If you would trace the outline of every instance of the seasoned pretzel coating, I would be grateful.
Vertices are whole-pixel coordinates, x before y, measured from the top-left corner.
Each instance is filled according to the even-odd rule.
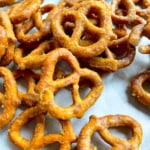
[[[36,13],[32,14],[32,17],[27,21],[22,22],[19,24],[15,25],[15,33],[18,40],[20,42],[23,44],[28,45],[30,45],[38,43],[42,40],[49,36],[50,36],[51,32],[50,24],[51,24],[50,18],[51,16],[51,10],[56,6],[53,4],[48,4],[41,7],[41,8],[36,11]],[[38,30],[34,32],[32,34],[28,32],[35,27]],[[47,13],[48,13],[48,15],[43,21],[42,16]]]
[[[83,1],[79,3],[76,3],[73,7],[66,9],[58,6],[53,12],[52,19],[52,31],[55,38],[61,45],[62,46],[70,50],[75,56],[80,57],[90,57],[95,56],[102,53],[105,49],[107,47],[109,40],[115,38],[115,37],[112,31],[111,13],[107,5],[104,1],[91,1],[87,0],[89,1]],[[66,23],[68,23],[72,24],[72,28],[66,29],[65,28]],[[82,45],[83,41],[88,41],[90,40],[91,41],[90,45]],[[95,23],[94,25],[92,20],[96,21],[96,26]],[[84,38],[86,37],[87,39]]]
[[[11,20],[13,24],[17,24],[22,22],[23,21],[27,20],[27,19],[31,18],[32,15],[39,9],[42,2],[42,0],[23,0],[23,1],[14,5],[10,8],[9,13],[10,20]]]
[[[135,120],[129,116],[123,115],[119,115],[119,114],[117,115],[108,115],[99,118],[93,115],[91,116],[89,121],[81,130],[80,134],[78,138],[77,146],[77,150],[94,150],[95,148],[91,146],[91,136],[95,133],[93,132],[98,132],[98,133],[102,138],[103,140],[112,146],[109,150],[138,150],[142,140],[142,128],[140,124]],[[120,126],[124,126],[130,128],[132,132],[132,136],[129,140],[123,139],[113,136],[111,132],[108,129],[112,127],[118,127]]]
[[[12,142],[21,149],[34,150],[39,150],[49,144],[57,142],[60,144],[59,149],[60,150],[70,150],[71,148],[71,143],[75,141],[76,138],[73,130],[71,122],[68,120],[64,120],[66,121],[59,120],[60,123],[62,127],[62,130],[60,134],[58,133],[56,133],[44,135],[45,123],[45,112],[40,108],[37,106],[24,110],[26,111],[22,112],[12,124],[9,130],[9,136]],[[35,118],[36,118],[36,126],[31,141],[28,140],[21,136],[20,132],[21,128]]]
[[[40,78],[40,73],[30,70],[18,70],[14,72],[14,76],[17,82],[20,79],[26,80],[24,81],[27,83],[26,92],[20,91],[18,88],[18,95],[21,101],[21,103],[26,105],[27,106],[32,106],[36,105],[39,101],[39,94],[35,92],[35,89],[36,83]]]
[[[14,58],[14,62],[18,65],[19,69],[23,70],[26,69],[30,69],[37,68],[41,67],[43,63],[47,56],[48,52],[49,52],[57,47],[58,47],[58,45],[54,39],[50,39],[52,40],[47,40],[40,43],[39,46],[32,50],[30,50],[31,52],[25,56],[23,55],[28,52],[27,51],[27,50],[24,46],[24,45],[21,47],[16,48]]]
[[[150,77],[150,70],[148,70],[146,71],[138,74],[131,80],[130,87],[130,88],[132,92],[132,96],[134,96],[143,104],[148,107],[150,107],[150,93],[144,89],[143,84],[144,82],[149,81]]]
[[[1,104],[3,108],[3,110],[1,114],[0,115],[0,128],[2,128],[6,126],[12,119],[14,116],[16,112],[17,107],[19,106],[21,102],[19,98],[18,99],[17,89],[17,85],[13,75],[11,71],[8,69],[4,67],[0,67],[0,76],[3,77],[4,81],[4,83],[5,93],[0,93],[1,100]]]
[[[4,52],[3,51],[3,45],[1,48],[2,52],[1,50],[1,54],[3,57],[1,58],[0,65],[7,65],[12,61],[14,54],[14,50],[16,42],[16,38],[14,34],[13,27],[7,14],[5,11],[0,11],[0,24],[5,30],[6,37],[3,38],[1,42],[4,42],[2,41],[6,42],[5,44],[5,48]],[[4,32],[2,32],[3,34],[4,37]],[[5,39],[7,36],[7,40]],[[2,54],[3,52],[4,53],[3,55]]]
[[[103,88],[103,84],[101,79],[99,75],[97,73],[85,68],[80,68],[79,64],[76,58],[66,49],[62,48],[58,48],[49,53],[43,64],[42,68],[41,77],[36,87],[36,92],[41,94],[40,95],[40,103],[41,107],[43,107],[53,116],[57,118],[65,120],[70,118],[77,117],[82,117],[85,111],[91,106],[92,106],[100,95]],[[71,90],[72,94],[73,104],[69,106],[64,108],[56,104],[54,99],[54,95],[59,89],[64,88],[69,86],[73,87],[72,88]],[[54,80],[54,74],[56,65],[59,60],[64,60],[68,63],[72,70],[72,73],[71,73],[64,77],[60,79]],[[86,95],[83,99],[80,97],[79,90],[79,83],[82,77],[82,79],[87,79],[90,84],[90,91],[87,96]]]

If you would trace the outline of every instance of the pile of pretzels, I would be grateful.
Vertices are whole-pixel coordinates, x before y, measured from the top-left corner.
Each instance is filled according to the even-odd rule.
[[[44,5],[44,0],[24,0],[20,1],[14,0],[0,0],[0,7],[0,76],[3,78],[4,92],[0,92],[0,102],[2,109],[0,116],[0,129],[8,127],[8,135],[10,140],[21,150],[38,150],[52,143],[59,143],[59,150],[71,150],[74,143],[77,150],[92,150],[96,149],[91,143],[91,137],[96,131],[104,141],[110,145],[110,150],[138,150],[142,141],[142,127],[140,123],[130,116],[119,114],[114,115],[112,114],[100,117],[93,115],[89,118],[89,122],[83,127],[78,135],[75,134],[71,119],[74,118],[82,118],[87,110],[89,110],[101,96],[104,87],[103,78],[111,73],[115,72],[130,65],[133,61],[136,55],[136,49],[140,41],[143,36],[150,38],[150,0],[111,0],[109,3],[104,0],[62,0],[57,4],[48,3]],[[143,104],[150,107],[150,93],[143,88],[143,83],[150,79],[150,69],[140,74],[133,78],[130,84],[130,90],[132,95],[137,97],[138,100]],[[61,133],[45,134],[45,121],[46,117],[51,117],[57,119],[61,126]],[[65,107],[61,106],[55,101],[55,97],[58,92],[65,88],[71,92],[71,105]],[[108,128],[123,126],[130,128],[133,136],[129,139],[122,139],[113,135]],[[21,129],[35,119],[36,125],[31,140],[27,139],[21,135]],[[150,45],[140,45],[138,51],[142,54],[150,54]],[[25,91],[20,90],[18,82],[21,78],[27,84],[23,87]],[[26,108],[15,118],[16,112],[22,106]],[[88,89],[88,94],[81,96],[80,89]]]

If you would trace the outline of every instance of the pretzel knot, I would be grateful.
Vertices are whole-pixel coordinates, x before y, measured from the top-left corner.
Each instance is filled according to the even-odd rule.
[[[144,82],[148,81],[150,78],[150,70],[147,70],[147,71],[140,73],[133,78],[131,82],[130,87],[132,92],[132,96],[134,96],[142,103],[146,106],[150,107],[150,94],[149,92],[145,90],[143,86]]]
[[[71,121],[67,120],[61,121],[63,120],[58,120],[62,127],[62,129],[61,133],[54,133],[50,134],[50,133],[45,135],[44,131],[45,129],[45,113],[47,112],[42,112],[40,108],[36,106],[37,107],[32,107],[28,109],[27,109],[19,115],[15,121],[12,124],[9,130],[9,136],[11,140],[16,145],[20,148],[22,149],[31,150],[38,150],[52,143],[56,143],[56,142],[60,144],[59,147],[60,150],[69,150],[71,147],[71,143],[75,141],[76,137],[73,130],[72,126]],[[34,119],[36,119],[36,124],[35,128],[31,141],[28,140],[22,136],[21,137],[20,131],[23,126],[29,123],[29,122]]]
[[[70,50],[75,56],[80,57],[90,57],[95,56],[103,52],[107,46],[110,39],[115,38],[115,37],[112,31],[111,13],[107,5],[104,1],[93,1],[87,0],[89,1],[84,1],[79,3],[75,3],[72,7],[68,8],[63,8],[58,6],[53,12],[52,19],[52,31],[54,36],[59,43],[64,47]],[[83,44],[86,42],[90,44],[87,45]]]
[[[15,25],[15,31],[18,41],[24,44],[29,45],[36,44],[40,42],[42,40],[49,36],[50,36],[51,32],[50,26],[51,22],[50,23],[51,11],[56,6],[53,4],[47,4],[38,9],[34,14],[32,14],[31,18],[26,21],[22,22],[19,24]],[[47,14],[45,13],[48,13],[48,16],[44,19],[42,19],[43,15]],[[38,30],[35,32],[31,32],[31,28],[32,29],[35,28]],[[29,32],[30,30],[30,34]]]
[[[79,64],[76,58],[67,49],[61,48],[57,48],[57,49],[53,51],[49,54],[48,55],[43,64],[42,68],[41,77],[36,87],[35,88],[37,93],[40,93],[40,105],[45,109],[53,116],[57,118],[65,120],[74,117],[81,117],[88,108],[95,103],[95,102],[100,95],[102,91],[103,87],[103,84],[101,79],[97,73],[85,68],[80,68]],[[64,88],[70,86],[72,86],[71,91],[72,95],[73,103],[72,105],[64,108],[55,103],[54,97],[54,93],[55,93],[60,89]],[[60,79],[54,80],[54,75],[56,63],[60,60],[64,60],[68,63],[72,70],[72,73],[69,74],[65,77]],[[90,82],[90,91],[87,96],[83,97],[82,99],[79,93],[79,84],[81,80],[82,79],[86,79],[89,84]]]
[[[112,150],[123,150],[128,149],[133,150],[137,150],[141,142],[142,136],[142,130],[141,126],[137,121],[132,118],[128,116],[122,115],[109,115],[107,116],[106,116],[99,118],[95,116],[91,116],[89,121],[82,129],[78,138],[77,149],[78,150],[94,150],[94,148],[90,145],[91,137],[93,134],[93,133],[97,131],[102,138],[113,147],[109,148]],[[127,140],[116,137],[111,134],[108,129],[112,127],[117,127],[119,126],[125,126],[129,127],[132,131],[132,135],[131,139]]]
[[[17,87],[16,82],[13,75],[11,71],[4,67],[0,67],[0,76],[3,77],[4,81],[4,82],[5,93],[4,94],[0,92],[0,102],[3,109],[3,111],[0,115],[0,128],[3,128],[4,127],[11,121],[15,114],[16,110],[18,106],[19,104],[20,106],[20,101],[17,94]]]

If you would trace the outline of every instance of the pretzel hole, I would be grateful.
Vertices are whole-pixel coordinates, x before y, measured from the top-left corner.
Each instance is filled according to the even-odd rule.
[[[79,83],[79,92],[81,99],[84,99],[90,92],[93,85],[91,81],[89,79],[83,78],[81,76]]]
[[[31,120],[31,122],[29,119],[29,123],[28,123],[22,127],[20,132],[22,136],[28,140],[31,140],[33,133],[34,133],[36,121],[35,120]]]
[[[54,80],[60,79],[65,77],[71,74],[73,71],[70,65],[64,60],[62,60],[60,59],[57,63],[55,69],[53,79]]]
[[[111,146],[104,141],[96,131],[91,137],[91,146],[94,147],[95,147],[100,150],[107,150],[111,148]]]
[[[73,104],[72,95],[70,91],[71,88],[73,88],[69,86],[64,88],[63,88],[57,91],[57,92],[55,96],[55,100],[56,104],[60,106],[60,107],[64,107],[64,108]]]
[[[2,78],[0,78],[0,92],[3,93],[5,92],[4,83],[4,79]]]
[[[52,134],[56,134],[59,133],[57,134],[61,133],[62,128],[58,120],[54,118],[48,117],[50,116],[46,116],[45,121],[45,132],[44,130],[45,135]]]
[[[128,10],[127,12],[128,7],[126,6],[125,5],[123,2],[120,2],[117,9],[116,9],[115,13],[118,15],[123,16],[127,16]]]
[[[92,45],[92,44],[97,42],[99,40],[100,36],[98,33],[92,32],[87,30],[83,30],[85,31],[83,32],[81,37],[79,41],[79,45],[82,46],[87,46]]]
[[[120,126],[116,127],[113,127],[109,128],[109,130],[114,136],[124,139],[128,140],[131,139],[132,135],[132,132],[130,128],[125,126]]]
[[[73,31],[75,27],[75,19],[74,15],[68,14],[70,15],[63,16],[63,17],[62,21],[63,19],[62,24],[65,34],[69,36],[70,38],[72,35]]]
[[[28,87],[27,84],[26,80],[22,78],[19,78],[15,81],[17,81],[17,84],[19,91],[23,92],[27,92]]]
[[[142,83],[142,85],[143,89],[149,93],[150,93],[150,78],[146,80]]]
[[[94,25],[99,27],[101,24],[100,19],[99,10],[95,7],[91,7],[88,11],[87,15],[86,15],[88,19],[89,19],[92,24],[94,24]]]

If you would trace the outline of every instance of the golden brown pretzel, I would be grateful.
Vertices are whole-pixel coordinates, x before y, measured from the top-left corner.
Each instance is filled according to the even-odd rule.
[[[27,19],[31,18],[31,17],[37,10],[38,9],[40,8],[40,4],[42,3],[42,0],[23,0],[23,1],[14,5],[10,8],[9,13],[10,20],[11,20],[13,24],[17,24],[22,22],[23,21],[27,20]]]
[[[49,52],[57,47],[58,47],[58,45],[54,39],[48,40],[44,41],[39,44],[35,49],[31,50],[29,50],[29,54],[25,54],[27,55],[25,57],[24,54],[27,53],[28,49],[25,48],[23,44],[22,46],[16,48],[14,58],[14,62],[18,65],[19,69],[23,70],[26,69],[31,69],[41,67],[44,61],[47,56],[48,52]]]
[[[110,11],[107,5],[104,1],[93,1],[87,0],[89,1],[83,1],[79,3],[76,3],[73,7],[66,9],[61,7],[57,7],[53,12],[52,19],[52,30],[53,34],[56,39],[61,45],[62,46],[68,49],[75,55],[78,57],[90,57],[95,56],[103,52],[107,46],[110,39],[115,38],[115,37],[112,31],[112,27],[111,16]],[[65,29],[66,22],[72,24],[72,28],[70,29],[69,27],[69,31]],[[86,45],[82,44],[85,41],[91,41],[90,45]],[[94,24],[93,22],[94,19]]]
[[[3,112],[0,115],[0,128],[2,128],[6,126],[12,119],[14,116],[16,112],[16,110],[18,106],[21,102],[19,98],[18,97],[17,85],[13,75],[11,71],[8,69],[4,67],[0,67],[0,76],[3,77],[4,81],[4,83],[5,93],[1,93],[0,95],[1,99],[1,104],[3,108]]]
[[[131,23],[143,23],[145,22],[143,18],[142,18],[136,14],[136,8],[134,3],[133,0],[112,0],[111,3],[111,7],[112,17],[113,21],[120,23],[130,24]],[[122,9],[124,8],[119,8],[120,5],[121,7],[121,3],[127,10]]]
[[[36,87],[36,92],[41,94],[40,95],[40,103],[41,107],[43,107],[53,116],[57,118],[65,120],[74,117],[81,117],[88,108],[95,103],[95,102],[100,95],[103,88],[103,84],[101,79],[97,73],[88,69],[84,68],[80,68],[79,64],[76,58],[66,49],[62,48],[58,48],[49,53],[43,64],[42,68],[41,77]],[[69,106],[64,108],[56,104],[54,100],[54,95],[59,89],[64,88],[69,86],[73,87],[72,88],[71,90],[72,94],[73,104]],[[56,65],[59,60],[64,60],[68,63],[71,68],[72,72],[65,77],[60,79],[54,80],[54,73]],[[79,90],[79,83],[81,79],[86,79],[88,83],[89,82],[91,87],[88,87],[91,89],[87,96],[86,95],[83,99],[80,97]]]
[[[47,4],[38,9],[32,16],[28,21],[21,22],[20,24],[15,25],[15,30],[16,36],[19,42],[26,45],[32,45],[38,43],[45,38],[49,36],[50,38],[51,30],[51,26],[50,28],[51,21],[50,23],[51,10],[56,6],[53,4]],[[34,28],[38,29],[36,30],[38,31],[33,31],[33,33],[29,33],[30,30]],[[47,13],[48,13],[48,16],[44,19],[42,19],[42,16]]]
[[[41,110],[42,109],[37,106],[24,110],[26,111],[22,112],[12,124],[9,130],[9,136],[12,142],[16,145],[21,149],[34,150],[39,150],[49,144],[57,142],[60,144],[59,147],[60,150],[69,150],[71,147],[71,143],[75,141],[76,138],[73,130],[71,122],[68,120],[64,120],[66,121],[59,120],[60,123],[62,127],[62,129],[61,133],[56,133],[44,135],[45,121],[45,111]],[[27,140],[27,139],[21,136],[20,132],[21,128],[35,118],[36,118],[36,126],[31,141]]]
[[[98,133],[103,139],[105,141],[112,146],[109,150],[132,150],[138,150],[142,140],[142,128],[140,124],[130,116],[121,115],[117,114],[119,115],[109,115],[102,117],[99,118],[93,115],[94,116],[91,116],[89,121],[81,130],[80,134],[78,138],[77,146],[77,150],[94,150],[94,147],[91,146],[91,136],[95,133],[93,132],[98,132]],[[108,129],[112,127],[118,127],[120,126],[126,126],[132,130],[132,135],[131,139],[127,140],[123,139],[113,136],[109,130]]]
[[[150,70],[148,70],[146,71],[138,74],[131,80],[130,87],[130,88],[132,92],[132,96],[135,96],[139,101],[145,105],[145,106],[150,107],[150,93],[144,89],[143,84],[145,82],[149,80],[150,78]]]

